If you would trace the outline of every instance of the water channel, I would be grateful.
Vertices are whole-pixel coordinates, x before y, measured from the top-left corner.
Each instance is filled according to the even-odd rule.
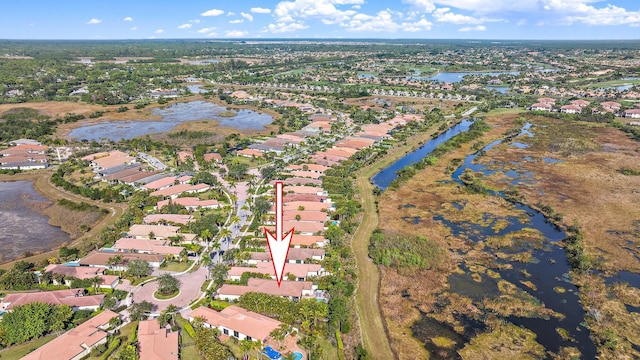
[[[569,274],[570,270],[564,249],[559,246],[557,242],[565,238],[565,233],[546,220],[543,214],[523,204],[513,204],[514,208],[527,216],[509,216],[505,218],[489,220],[489,225],[485,226],[469,222],[452,222],[439,215],[433,218],[450,228],[454,236],[467,238],[475,242],[485,240],[490,236],[505,236],[526,228],[537,230],[545,239],[541,247],[521,241],[509,251],[520,252],[524,250],[530,252],[532,260],[528,262],[520,262],[496,259],[497,264],[509,263],[510,268],[498,266],[493,270],[499,273],[501,278],[510,282],[537,299],[547,308],[563,315],[563,319],[552,317],[548,319],[509,316],[505,320],[533,331],[537,336],[537,342],[544,346],[547,351],[558,352],[561,347],[577,347],[583,358],[595,358],[597,353],[596,346],[590,338],[590,332],[584,325],[585,313],[579,301],[578,288],[571,283]],[[407,155],[379,173],[372,178],[373,183],[383,190],[396,178],[395,172],[424,158],[438,145],[456,135],[469,129],[470,121],[465,121],[453,127],[415,151]],[[462,295],[481,298],[494,296],[489,289],[496,287],[495,280],[488,278],[482,282],[494,282],[485,284],[477,292],[472,289],[478,285],[471,279],[461,279],[459,274],[454,274],[449,277],[451,290]],[[489,175],[497,171],[475,162],[477,157],[485,154],[503,140],[497,140],[485,146],[483,150],[466,157],[461,166],[452,173],[452,181],[462,184],[460,177],[467,169],[473,172]],[[449,326],[438,322],[426,316],[412,327],[415,336],[425,342],[424,334],[432,335],[434,329],[445,329]],[[461,341],[467,342],[473,334],[483,330],[483,325],[466,321],[465,334],[451,338],[459,344],[445,353],[444,358],[457,355],[454,351],[462,347]],[[530,175],[514,172],[509,174],[513,184],[530,181]],[[493,226],[497,220],[505,220],[510,224],[496,233]],[[519,136],[533,136],[527,123]],[[570,337],[564,338],[558,334],[556,329],[563,329]],[[436,349],[426,341],[428,350],[437,354],[440,349]],[[483,250],[494,255],[495,250],[485,245]],[[491,192],[489,196],[503,196],[502,192]],[[524,283],[530,283],[534,286],[520,286]],[[459,211],[464,205],[456,204]]]
[[[151,113],[152,116],[160,116],[161,120],[135,120],[113,121],[107,120],[83,125],[72,130],[69,134],[69,138],[92,140],[106,139],[116,141],[122,139],[129,139],[153,133],[167,132],[182,123],[201,120],[216,120],[221,127],[227,127],[240,130],[262,130],[274,120],[269,114],[243,109],[232,109],[234,115],[229,117],[220,115],[227,111],[226,107],[210,102],[198,100],[189,102],[172,104],[163,108],[154,108]]]

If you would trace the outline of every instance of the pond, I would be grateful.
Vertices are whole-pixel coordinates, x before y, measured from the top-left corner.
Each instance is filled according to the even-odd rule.
[[[161,120],[107,120],[96,123],[90,123],[74,129],[69,133],[68,137],[76,139],[97,140],[105,139],[112,140],[129,139],[154,133],[171,131],[178,124],[200,120],[215,120],[219,122],[219,126],[242,130],[263,130],[265,126],[273,122],[273,118],[267,114],[245,109],[232,109],[235,115],[231,117],[220,116],[223,112],[228,111],[226,107],[207,101],[198,100],[184,103],[176,103],[163,108],[153,108],[151,115],[161,117]]]
[[[563,318],[507,317],[503,320],[528,329],[537,335],[537,342],[544,346],[546,350],[558,353],[561,347],[577,347],[583,358],[595,358],[597,351],[596,346],[590,337],[590,331],[584,326],[585,312],[579,301],[578,288],[571,282],[569,274],[570,269],[565,251],[557,242],[566,237],[565,233],[547,220],[541,213],[526,205],[517,203],[513,205],[515,211],[524,215],[501,218],[492,218],[487,213],[481,224],[462,221],[450,221],[440,215],[434,216],[434,220],[439,221],[449,228],[454,236],[469,239],[474,242],[485,241],[492,236],[508,236],[527,229],[535,231],[541,235],[542,244],[531,243],[526,240],[516,241],[510,250],[500,249],[503,253],[511,251],[515,253],[527,252],[531,254],[531,262],[512,261],[509,257],[501,258],[497,255],[497,251],[489,246],[482,247],[497,264],[494,269],[500,276],[535,298],[547,308],[563,315]],[[389,180],[396,171],[423,158],[438,145],[460,132],[468,130],[468,121],[464,126],[460,124],[427,143],[420,149],[408,155],[373,177],[374,183],[384,190],[393,179]],[[509,170],[497,168],[493,163],[491,169],[475,161],[478,156],[485,156],[495,146],[504,141],[498,140],[487,145],[480,151],[465,158],[461,166],[452,173],[452,181],[463,185],[460,177],[467,169],[487,176],[499,171],[504,172]],[[477,284],[473,288],[473,282],[458,275],[452,275],[449,280],[452,292],[473,298],[480,296],[493,296],[488,292],[478,292],[478,288],[487,289],[492,288],[486,284]],[[412,326],[414,337],[423,338],[427,328],[434,328],[433,321],[423,319]],[[512,184],[520,184],[530,181],[530,174],[513,171],[508,174],[513,179]],[[519,136],[536,136],[530,130],[530,124],[525,124]],[[494,226],[499,220],[509,224],[497,231]],[[570,338],[564,338],[558,334],[557,329],[564,329]],[[500,191],[490,191],[490,196],[505,197]],[[460,336],[452,338],[460,347]],[[432,149],[427,151],[423,150],[418,154],[421,149]],[[481,329],[472,327],[476,331]],[[427,348],[434,350],[427,344]],[[524,286],[525,283],[533,286]]]
[[[33,187],[33,183],[29,181],[16,181],[14,182],[0,182],[0,230],[0,261],[4,262],[12,260],[26,252],[34,252],[48,250],[70,241],[70,236],[59,228],[48,224],[48,218],[39,211],[51,205],[51,201],[38,193]]]
[[[412,80],[423,80],[453,83],[461,82],[465,76],[469,75],[480,76],[492,76],[496,77],[500,75],[519,75],[520,72],[516,71],[505,71],[503,72],[441,72],[433,76],[429,77],[411,77],[407,79]]]

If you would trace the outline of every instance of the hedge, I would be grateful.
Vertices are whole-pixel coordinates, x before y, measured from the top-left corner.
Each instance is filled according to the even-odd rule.
[[[121,342],[122,341],[118,338],[111,343],[111,344],[103,355],[102,359],[104,360],[108,360],[111,354],[120,346]]]

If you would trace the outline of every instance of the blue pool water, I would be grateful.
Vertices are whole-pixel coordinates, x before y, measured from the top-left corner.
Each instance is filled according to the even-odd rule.
[[[300,352],[293,352],[293,356],[294,360],[302,360],[303,356],[304,355]]]
[[[266,355],[269,359],[277,360],[281,358],[281,354],[280,353],[269,346],[267,346],[263,349],[262,353]]]

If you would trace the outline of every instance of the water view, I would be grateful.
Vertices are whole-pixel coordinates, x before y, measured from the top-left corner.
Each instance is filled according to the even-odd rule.
[[[33,187],[32,181],[16,181],[14,182],[0,182],[0,230],[0,262],[9,261],[26,252],[33,252],[51,249],[69,241],[69,235],[62,231],[59,227],[55,227],[48,224],[48,218],[39,211],[49,206],[51,201],[39,194]]]
[[[228,127],[240,130],[262,130],[274,120],[269,114],[243,109],[233,109],[235,115],[230,117],[221,116],[227,109],[223,106],[210,102],[199,100],[183,103],[176,103],[163,108],[153,108],[151,115],[163,117],[161,120],[134,120],[102,121],[98,123],[84,125],[72,130],[68,136],[75,139],[98,140],[104,139],[111,140],[129,139],[153,133],[168,132],[181,123],[200,120],[217,120],[220,127]]]
[[[502,248],[502,252],[531,254],[531,261],[526,262],[514,261],[508,257],[499,258],[497,250],[485,245],[482,250],[497,262],[493,269],[503,279],[513,284],[531,284],[527,286],[515,285],[561,317],[524,317],[508,316],[504,320],[533,331],[537,336],[536,341],[550,351],[557,352],[563,347],[576,347],[581,353],[583,358],[595,358],[597,351],[589,330],[584,326],[585,312],[581,306],[577,288],[570,280],[570,270],[565,251],[557,242],[567,237],[565,233],[547,220],[541,213],[524,204],[514,204],[514,210],[524,215],[499,218],[485,213],[485,218],[480,224],[466,221],[450,221],[441,214],[433,217],[449,228],[454,236],[468,239],[474,242],[485,241],[490,237],[518,236],[519,231],[532,231],[541,235],[542,243],[519,240],[509,249]],[[465,327],[464,334],[455,334],[447,324],[440,323],[424,314],[423,318],[412,326],[413,336],[425,341],[425,346],[433,353],[445,350],[434,347],[428,340],[436,330],[454,334],[451,339],[457,344],[443,353],[451,356],[476,334],[485,331],[485,324],[471,319],[458,319]],[[425,157],[438,145],[456,135],[469,129],[470,121],[466,121],[455,126],[399,160],[373,177],[374,184],[384,190],[396,176],[397,171],[416,162]],[[466,272],[464,275],[456,274],[449,276],[450,291],[479,301],[486,297],[495,297],[491,289],[497,290],[497,280],[483,275],[481,284]],[[487,176],[499,171],[494,164],[489,168],[476,162],[477,157],[485,154],[503,141],[497,140],[485,146],[482,150],[465,158],[461,165],[452,174],[452,181],[462,184],[460,177],[467,170]],[[508,174],[512,184],[530,183],[531,174],[508,170]],[[519,136],[536,136],[530,129],[531,125],[526,123]],[[496,233],[497,222],[509,223]],[[490,191],[490,196],[505,196],[500,192]],[[465,205],[455,204],[460,211]],[[561,331],[567,336],[559,336]]]

